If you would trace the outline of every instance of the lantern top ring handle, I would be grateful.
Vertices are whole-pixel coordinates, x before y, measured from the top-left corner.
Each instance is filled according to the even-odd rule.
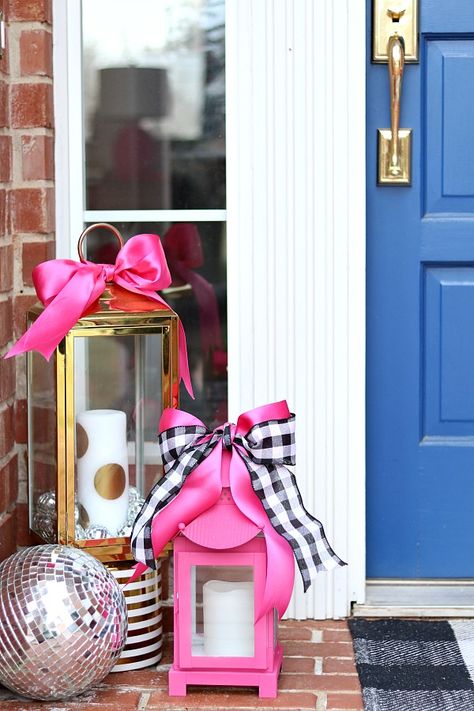
[[[88,233],[94,230],[102,228],[108,230],[114,234],[118,241],[121,249],[124,245],[124,241],[122,236],[118,229],[112,225],[107,223],[94,223],[85,228],[81,234],[78,241],[78,252],[79,258],[82,263],[86,262],[83,252],[83,246],[84,240]]]

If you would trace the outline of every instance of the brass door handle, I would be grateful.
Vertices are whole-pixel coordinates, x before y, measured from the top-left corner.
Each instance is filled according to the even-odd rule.
[[[390,37],[388,43],[388,64],[390,88],[391,137],[390,146],[389,171],[390,175],[394,177],[400,176],[402,171],[400,164],[400,143],[399,138],[400,116],[400,107],[403,75],[404,69],[404,40],[395,34]]]
[[[411,129],[400,129],[400,121],[402,84],[405,62],[404,40],[395,33],[389,37],[387,48],[390,91],[390,105],[391,129],[378,129],[378,183],[382,185],[411,185]]]

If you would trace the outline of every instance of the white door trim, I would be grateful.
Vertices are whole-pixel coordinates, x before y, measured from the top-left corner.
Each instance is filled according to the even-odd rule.
[[[349,613],[351,601],[364,602],[365,585],[365,31],[366,13],[364,0],[227,0],[227,130],[229,389],[231,419],[249,407],[285,398],[297,414],[297,477],[308,509],[320,517],[337,552],[350,563],[348,568],[320,576],[305,596],[299,581],[287,615],[294,618],[343,616]],[[53,0],[56,151],[57,257],[75,257],[73,245],[83,225],[83,164],[81,130],[80,0]]]

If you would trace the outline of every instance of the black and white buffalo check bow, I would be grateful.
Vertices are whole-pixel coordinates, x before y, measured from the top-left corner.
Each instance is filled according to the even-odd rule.
[[[285,465],[295,465],[295,415],[285,419],[264,421],[253,426],[246,435],[236,434],[232,437],[230,425],[220,427],[212,432],[203,425],[180,425],[165,430],[158,437],[165,474],[151,491],[135,521],[131,536],[132,551],[136,560],[152,568],[157,567],[151,541],[151,525],[153,519],[180,491],[190,473],[219,445],[237,451],[248,470],[254,492],[260,499],[270,522],[276,532],[286,539],[292,548],[303,580],[304,590],[308,589],[315,574],[320,571],[326,571],[346,564],[335,554],[328,542],[322,524],[305,509],[294,474],[287,469]]]

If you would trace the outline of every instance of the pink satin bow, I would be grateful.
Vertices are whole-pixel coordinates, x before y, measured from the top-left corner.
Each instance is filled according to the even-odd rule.
[[[151,528],[151,541],[155,558],[165,546],[179,532],[181,523],[187,525],[209,508],[218,500],[222,490],[221,474],[223,465],[229,467],[229,482],[233,498],[240,511],[261,530],[265,538],[267,553],[267,567],[265,585],[262,599],[258,601],[257,618],[276,607],[280,618],[284,613],[289,603],[293,588],[295,570],[293,553],[290,545],[272,526],[260,500],[252,488],[248,471],[242,459],[242,449],[234,439],[236,435],[245,435],[255,424],[267,420],[284,419],[290,416],[286,402],[282,401],[251,410],[239,416],[236,425],[231,425],[231,452],[217,445],[210,455],[190,474],[178,495],[158,513],[154,516]],[[159,431],[182,426],[205,426],[198,418],[181,410],[165,409],[160,420]],[[148,567],[138,562],[130,582],[138,578]]]
[[[118,253],[115,264],[98,264],[88,261],[80,262],[58,259],[46,261],[35,267],[32,274],[36,293],[46,308],[28,330],[6,354],[6,358],[31,350],[39,351],[48,361],[61,340],[102,294],[107,282],[112,282],[131,292],[145,296],[169,308],[167,304],[156,292],[170,286],[171,278],[159,236],[152,234],[139,234],[129,239]],[[194,398],[189,370],[185,332],[179,320],[179,363],[180,375],[189,394]]]

